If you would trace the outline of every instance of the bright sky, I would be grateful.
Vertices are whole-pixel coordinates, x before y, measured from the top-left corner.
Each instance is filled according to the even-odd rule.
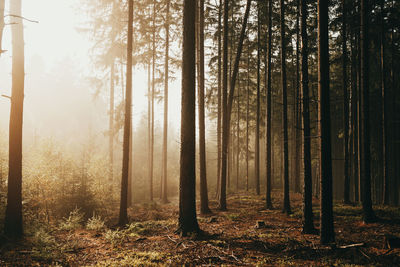
[[[82,120],[86,119],[91,123],[87,127],[104,131],[108,126],[107,114],[108,104],[107,99],[93,100],[92,95],[93,89],[85,80],[93,69],[90,62],[88,37],[76,30],[85,19],[76,8],[80,0],[22,0],[23,9],[22,14],[26,18],[39,21],[39,24],[24,21],[25,53],[26,77],[25,82],[25,99],[24,132],[45,131],[55,135],[65,130],[60,128],[55,122],[60,121],[65,121],[65,127],[72,132],[79,131],[70,128],[81,128]],[[134,126],[138,124],[141,114],[147,110],[147,76],[146,71],[136,70],[133,77],[133,114]],[[10,95],[11,79],[11,55],[10,26],[7,26],[4,34],[3,49],[9,50],[0,59],[0,94]],[[180,78],[170,84],[170,123],[178,128],[180,114]],[[0,131],[8,132],[9,102],[6,98],[0,98]],[[162,101],[156,109],[156,122],[162,120]],[[5,9],[8,14],[8,2]],[[104,92],[103,96],[108,96],[108,92]],[[83,108],[90,105],[89,109]]]

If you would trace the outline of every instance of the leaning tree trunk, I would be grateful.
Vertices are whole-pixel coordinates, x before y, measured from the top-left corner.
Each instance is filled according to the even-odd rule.
[[[124,225],[128,223],[127,207],[128,203],[128,177],[130,157],[130,148],[129,150],[130,143],[131,121],[131,116],[132,112],[131,108],[132,104],[132,58],[133,16],[133,0],[130,0],[128,12],[129,12],[128,26],[128,35],[127,54],[126,87],[125,110],[124,135],[123,138],[123,163],[122,170],[121,193],[120,207],[119,220],[119,225]]]
[[[363,212],[363,220],[367,223],[375,220],[375,216],[372,208],[371,193],[371,181],[370,158],[370,138],[369,103],[369,84],[368,80],[369,70],[369,33],[368,35],[369,27],[369,0],[361,0],[361,71],[362,105],[363,121],[362,125],[363,141],[363,154],[364,152],[363,163],[364,172],[363,179],[363,196],[362,200]]]
[[[267,10],[268,18],[268,29],[267,52],[267,65],[266,63],[267,71],[267,110],[266,119],[267,117],[266,124],[266,209],[272,209],[271,190],[271,185],[272,175],[271,171],[272,163],[272,139],[271,141],[272,133],[272,118],[271,114],[272,110],[271,108],[272,100],[272,90],[271,71],[272,43],[271,38],[272,40],[272,0],[268,0],[268,12]]]
[[[248,18],[251,4],[251,0],[247,0],[245,13],[242,25],[238,46],[238,48],[234,64],[230,86],[229,98],[228,100],[227,87],[227,70],[228,72],[227,63],[227,42],[228,38],[227,34],[228,22],[228,13],[229,7],[228,2],[229,1],[225,0],[224,7],[224,38],[223,79],[223,110],[224,108],[223,117],[223,121],[222,158],[221,183],[220,206],[220,210],[226,210],[226,167],[227,154],[229,139],[230,120],[232,108],[234,92],[237,74],[238,74],[240,58],[241,56]]]
[[[321,141],[320,142],[320,160],[321,164],[320,169],[321,197],[320,201],[321,205],[320,226],[320,240],[321,244],[326,244],[335,241],[333,219],[332,186],[332,170],[331,147],[330,97],[329,72],[329,60],[328,27],[328,1],[322,0],[318,0],[318,76],[319,106],[319,122],[320,126],[319,128]]]
[[[168,203],[167,188],[167,172],[168,164],[167,166],[168,156],[168,100],[168,96],[169,74],[169,26],[170,0],[167,0],[166,13],[165,31],[166,37],[165,35],[166,40],[165,45],[165,71],[164,76],[165,74],[164,81],[164,105],[163,138],[163,159],[162,172],[163,170],[162,177],[163,177],[162,184],[162,203]]]
[[[196,147],[195,128],[195,52],[196,48],[195,43],[195,34],[196,0],[184,0],[183,13],[183,42],[182,65],[182,93],[181,110],[181,141],[180,164],[179,210],[178,231],[183,237],[193,232],[197,233],[200,231],[196,215],[196,179],[195,156]]]
[[[301,9],[301,62],[301,82],[303,101],[303,159],[304,167],[303,212],[303,233],[309,234],[315,232],[313,220],[312,199],[312,173],[311,150],[311,133],[310,128],[309,89],[308,85],[309,81],[308,74],[308,46],[307,23],[308,12],[307,9],[307,0],[300,0]]]
[[[24,82],[24,48],[23,23],[21,17],[12,17],[11,21],[14,25],[11,26],[12,40],[12,90],[10,116],[9,133],[9,169],[8,186],[7,205],[5,214],[4,229],[4,234],[9,237],[16,238],[20,238],[23,234],[22,211],[22,143],[23,121]],[[21,0],[14,0],[10,2],[10,12],[17,16],[21,16]]]
[[[200,203],[201,201],[200,212],[203,214],[207,214],[211,212],[209,208],[208,201],[207,183],[206,166],[206,153],[205,130],[205,113],[204,92],[205,88],[204,83],[204,0],[199,0],[199,10],[198,14],[199,22],[199,35],[198,33],[199,41],[199,78],[198,94],[199,114],[199,136],[200,176]]]
[[[283,211],[287,214],[291,213],[290,201],[289,192],[289,162],[288,139],[288,119],[287,96],[287,88],[286,65],[286,54],[285,31],[285,7],[284,0],[280,0],[280,19],[281,57],[281,81],[282,91],[283,113],[283,118],[282,116],[283,124],[283,139],[284,161],[284,200]]]

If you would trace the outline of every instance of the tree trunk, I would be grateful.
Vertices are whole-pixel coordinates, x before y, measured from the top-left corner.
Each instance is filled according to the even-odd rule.
[[[321,204],[320,227],[320,240],[321,244],[325,244],[334,242],[335,238],[333,219],[332,188],[332,171],[331,148],[330,94],[329,69],[328,18],[328,1],[322,0],[318,0],[318,80],[319,101],[320,105],[319,112],[319,129],[321,141],[320,144],[320,160],[321,164],[320,168],[321,192]]]
[[[384,0],[380,0],[381,12],[381,45],[380,49],[381,71],[381,83],[382,105],[382,130],[383,144],[382,148],[383,162],[383,204],[388,206],[389,202],[389,183],[388,179],[389,175],[389,166],[388,161],[389,157],[389,128],[390,126],[388,118],[389,110],[389,95],[387,91],[386,84],[386,76],[385,55],[385,37],[384,14]]]
[[[12,17],[10,22],[15,24],[11,26],[12,42],[12,90],[10,116],[9,133],[9,169],[8,186],[7,205],[5,214],[4,229],[4,234],[9,237],[14,238],[21,238],[23,234],[22,211],[22,143],[23,121],[24,82],[25,77],[24,66],[24,47],[23,20],[19,17]],[[21,17],[21,11],[22,7],[21,0],[14,0],[10,2],[10,13]]]
[[[204,31],[204,0],[199,0],[199,27],[199,35],[198,33],[199,41],[199,50],[200,54],[199,61],[199,91],[198,95],[199,115],[199,135],[200,169],[200,200],[201,204],[200,209],[201,214],[207,214],[211,212],[209,208],[208,201],[207,177],[206,168],[206,153],[205,130],[205,113],[204,92],[205,88],[204,81]]]
[[[363,197],[362,201],[363,211],[363,219],[365,223],[367,223],[375,220],[375,216],[372,209],[371,192],[371,181],[370,158],[370,138],[369,103],[369,84],[368,80],[369,70],[369,36],[368,32],[369,28],[369,0],[361,0],[361,72],[362,104],[363,121],[362,125],[363,141],[363,166],[364,170],[363,181]]]
[[[155,14],[156,10],[156,2],[157,1],[153,0],[153,7],[152,30],[152,75],[151,98],[151,110],[150,143],[150,147],[149,178],[150,192],[149,197],[150,195],[150,201],[153,201],[153,181],[154,169],[153,165],[154,159],[154,109],[155,87],[155,75],[156,53],[156,46],[155,44],[156,40],[155,34],[156,28],[155,24],[156,16]]]
[[[296,87],[295,110],[295,117],[296,121],[295,128],[295,174],[294,180],[295,184],[294,188],[296,193],[300,193],[300,170],[301,162],[300,164],[301,154],[301,124],[302,126],[301,120],[302,116],[301,115],[301,103],[300,86],[299,67],[300,69],[299,58],[299,30],[300,4],[300,0],[297,0],[296,31]]]
[[[311,149],[311,133],[310,128],[309,91],[308,82],[309,84],[308,73],[308,45],[307,22],[308,13],[307,6],[307,0],[300,0],[301,10],[301,58],[302,62],[301,75],[301,82],[303,101],[303,161],[304,167],[303,212],[303,233],[309,234],[315,232],[313,220],[312,199],[312,172]]]
[[[127,207],[128,203],[128,179],[130,152],[129,146],[130,146],[131,119],[132,93],[132,59],[133,17],[133,0],[129,0],[129,6],[128,13],[129,11],[128,28],[128,35],[127,54],[126,87],[125,110],[124,135],[123,140],[123,163],[122,170],[121,193],[120,207],[119,220],[119,225],[124,225],[128,223]]]
[[[169,29],[170,21],[169,23],[170,9],[170,0],[167,0],[166,12],[165,33],[166,42],[165,45],[165,71],[164,76],[165,74],[164,81],[164,105],[163,138],[163,164],[162,171],[163,171],[162,175],[163,179],[162,184],[162,203],[168,203],[167,178],[167,171],[168,167],[167,163],[168,159],[168,105],[168,100],[169,94],[168,96],[169,74]]]
[[[291,213],[290,201],[289,192],[289,162],[288,139],[288,121],[287,98],[287,89],[286,66],[286,53],[285,30],[285,7],[284,0],[280,0],[280,25],[281,41],[281,81],[282,91],[283,113],[283,118],[282,116],[283,124],[283,136],[284,166],[284,200],[283,211],[287,214]]]
[[[246,8],[239,40],[237,53],[236,55],[232,77],[230,84],[229,100],[228,98],[227,89],[227,75],[228,71],[227,64],[228,59],[227,54],[227,48],[228,34],[227,30],[228,26],[228,13],[229,7],[228,2],[229,1],[225,0],[224,7],[224,38],[223,79],[223,125],[222,154],[221,186],[220,203],[220,210],[226,210],[226,167],[227,153],[229,140],[230,118],[232,109],[233,97],[235,87],[237,72],[238,74],[239,65],[246,29],[251,3],[251,0],[247,0]]]
[[[195,129],[195,52],[196,48],[195,43],[195,22],[196,0],[184,0],[183,13],[183,42],[182,65],[182,76],[181,129],[180,175],[179,200],[179,210],[178,231],[183,237],[193,232],[197,233],[200,231],[196,215],[196,180],[195,157],[196,146]]]
[[[246,113],[246,191],[250,190],[249,189],[249,112],[250,112],[249,108],[250,102],[249,104],[250,92],[250,43],[248,40],[247,61],[247,94]]]
[[[272,118],[271,114],[272,110],[271,106],[272,102],[272,88],[271,73],[272,41],[272,0],[268,0],[268,9],[266,14],[268,14],[268,29],[267,52],[267,65],[266,63],[267,71],[267,96],[266,129],[266,209],[272,209],[271,189],[272,172],[271,174],[272,160],[272,139],[271,141],[272,133]]]
[[[346,25],[347,21],[346,18],[347,14],[346,5],[346,1],[342,0],[342,73],[343,85],[344,120],[344,203],[349,204],[350,202],[350,186],[349,163],[349,113],[348,92],[347,69],[347,34]]]
[[[256,108],[256,119],[255,142],[255,181],[256,191],[257,195],[260,195],[260,151],[259,147],[260,131],[260,60],[261,52],[260,43],[261,25],[260,4],[258,1],[257,3],[258,14],[257,19],[257,85]]]
[[[220,0],[218,11],[218,107],[217,130],[217,150],[218,148],[217,157],[217,180],[216,197],[217,199],[220,191],[221,177],[221,161],[222,145],[221,143],[222,133],[221,129],[222,125],[222,105],[222,94],[221,90],[222,90],[221,72],[222,62],[221,63],[222,52],[221,48],[222,44],[221,32],[222,32],[221,18],[222,8],[222,0]]]
[[[237,134],[236,132],[237,138],[237,144],[236,149],[237,147],[236,162],[236,191],[240,190],[239,189],[239,181],[240,163],[240,87],[238,88],[237,101]]]

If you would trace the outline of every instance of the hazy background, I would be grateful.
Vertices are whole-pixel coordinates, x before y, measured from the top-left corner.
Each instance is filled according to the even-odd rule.
[[[29,142],[36,137],[62,139],[66,144],[86,141],[89,136],[105,137],[108,126],[108,91],[103,90],[98,97],[94,97],[95,87],[89,83],[88,77],[92,75],[95,69],[90,60],[90,50],[91,44],[87,35],[77,30],[84,26],[87,20],[79,9],[79,0],[22,0],[23,16],[29,19],[39,21],[39,24],[24,21],[25,53],[25,68],[26,73],[25,84],[24,129],[24,143]],[[147,72],[140,69],[135,69],[133,79],[133,123],[135,128],[139,127],[141,117],[147,112]],[[4,34],[3,49],[9,50],[0,57],[0,94],[11,95],[11,41],[10,26],[6,26]],[[171,128],[178,128],[180,119],[180,79],[170,83],[170,96],[169,107]],[[9,100],[2,97],[0,101],[0,132],[8,134],[9,108]],[[162,120],[162,109],[163,101],[155,105],[155,122],[158,126]],[[116,105],[121,99],[122,92],[116,91]],[[6,15],[8,12],[8,4],[6,4]]]

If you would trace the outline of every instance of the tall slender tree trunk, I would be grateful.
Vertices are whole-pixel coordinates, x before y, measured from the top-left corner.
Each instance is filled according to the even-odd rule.
[[[211,212],[209,208],[208,201],[207,177],[206,166],[206,153],[205,130],[205,112],[204,93],[205,89],[204,80],[205,80],[204,73],[204,33],[204,0],[199,0],[199,35],[199,50],[200,54],[199,61],[199,92],[198,96],[199,106],[199,142],[200,150],[199,148],[200,156],[200,203],[201,201],[200,212],[203,214],[207,214]]]
[[[228,95],[225,89],[227,89],[227,74],[228,70],[227,65],[227,40],[228,14],[229,7],[228,2],[229,1],[225,0],[224,9],[224,54],[223,89],[223,105],[225,112],[223,112],[223,122],[222,159],[221,182],[220,210],[226,210],[226,164],[227,154],[229,139],[229,135],[230,123],[233,100],[234,91],[235,87],[236,79],[239,69],[239,64],[246,30],[247,22],[250,10],[251,0],[247,0],[245,13],[242,25],[238,46],[238,48],[234,64],[230,85],[229,100]]]
[[[217,182],[216,197],[217,199],[220,191],[221,177],[221,160],[222,146],[221,142],[222,134],[222,92],[221,93],[222,87],[222,83],[221,74],[222,64],[221,60],[222,56],[222,37],[221,39],[222,27],[221,21],[222,13],[222,0],[220,0],[218,10],[218,107],[217,130],[217,161],[218,159],[217,166]]]
[[[303,100],[303,154],[304,174],[303,197],[303,233],[309,234],[315,232],[313,220],[312,199],[312,171],[311,148],[310,114],[309,105],[310,100],[309,93],[308,62],[308,44],[307,21],[308,14],[307,5],[307,0],[300,0],[301,24],[301,67],[301,85]]]
[[[226,200],[226,190],[227,168],[228,144],[229,133],[227,107],[228,99],[228,28],[229,6],[229,0],[224,0],[223,21],[223,61],[222,84],[222,141],[221,164],[221,180],[219,200],[219,209],[223,211],[227,209]]]
[[[288,139],[288,121],[287,98],[287,88],[286,65],[286,58],[285,25],[285,7],[284,0],[280,0],[280,25],[281,41],[281,81],[282,91],[283,113],[283,118],[282,116],[283,124],[283,136],[284,168],[284,200],[283,211],[287,214],[291,214],[289,191],[289,162]]]
[[[132,104],[132,53],[133,31],[133,0],[129,0],[129,6],[128,13],[129,11],[128,28],[128,37],[127,52],[126,89],[125,110],[125,114],[123,148],[123,163],[122,170],[121,193],[120,207],[119,218],[119,225],[124,225],[128,223],[127,207],[128,205],[128,179],[130,152],[129,145],[130,147],[131,123],[131,116],[132,112],[131,108]]]
[[[249,189],[249,126],[250,100],[249,102],[250,96],[250,41],[248,41],[247,54],[247,94],[246,113],[246,191],[250,190]]]
[[[272,106],[271,108],[272,100],[272,88],[271,71],[272,43],[272,0],[268,0],[268,9],[266,14],[268,14],[268,29],[267,52],[267,62],[266,66],[267,70],[267,93],[266,130],[266,209],[272,209],[271,189],[272,172],[271,174],[272,164],[272,113]]]
[[[350,184],[349,161],[349,113],[348,92],[347,69],[347,31],[346,27],[347,21],[347,12],[346,1],[342,0],[342,62],[343,96],[344,124],[344,203],[349,204],[350,202]]]
[[[162,169],[163,173],[162,175],[163,179],[162,184],[162,203],[168,203],[167,178],[167,171],[168,167],[167,163],[168,159],[168,101],[169,97],[168,93],[169,87],[168,89],[169,81],[169,32],[170,24],[169,20],[170,12],[170,0],[167,0],[166,12],[165,33],[166,42],[165,43],[165,71],[164,76],[165,74],[164,81],[164,106],[163,139],[163,165]]]
[[[148,149],[148,160],[147,158],[148,166],[148,172],[149,186],[150,190],[149,191],[149,197],[151,202],[152,200],[152,188],[151,169],[151,119],[152,115],[151,110],[151,60],[149,60],[147,73],[148,79],[148,106],[148,119],[147,123],[148,128],[147,137],[148,145],[147,143]]]
[[[368,80],[369,70],[369,36],[368,32],[369,28],[369,0],[361,0],[361,71],[362,105],[363,121],[362,125],[363,141],[363,166],[364,170],[363,181],[363,197],[362,201],[363,211],[363,220],[367,223],[375,220],[375,216],[372,209],[371,190],[371,181],[370,158],[370,139],[369,94],[369,84]]]
[[[24,83],[25,76],[24,67],[24,47],[23,24],[21,17],[11,17],[11,22],[12,46],[12,88],[9,133],[9,169],[8,184],[7,205],[5,214],[4,229],[4,234],[9,237],[14,238],[19,238],[23,236],[22,202],[22,144],[23,122]],[[21,0],[10,1],[10,13],[17,16],[21,16],[22,5]]]
[[[328,14],[328,1],[322,0],[318,0],[318,79],[319,83],[318,87],[319,93],[319,122],[320,126],[319,129],[321,141],[320,144],[320,157],[321,167],[320,165],[321,194],[320,237],[321,244],[326,244],[334,241],[335,237],[333,221],[332,176],[331,142],[330,100],[329,63],[328,24],[329,17]]]
[[[153,181],[154,169],[153,165],[154,159],[154,109],[155,87],[155,75],[156,53],[156,47],[155,43],[156,25],[155,27],[156,19],[156,14],[155,16],[156,8],[156,0],[153,0],[153,7],[152,30],[152,75],[151,98],[151,124],[150,129],[151,127],[150,134],[150,164],[149,170],[150,174],[149,176],[150,192],[149,197],[150,195],[150,201],[153,201]]]
[[[352,131],[353,155],[353,170],[354,192],[354,202],[358,202],[359,198],[359,194],[358,189],[359,189],[358,182],[359,171],[358,164],[358,116],[357,103],[358,99],[357,92],[357,65],[356,60],[357,62],[355,43],[356,39],[354,34],[352,34],[353,43],[351,47],[351,62],[352,60],[351,69],[351,91],[352,89],[351,98],[351,107],[352,111],[351,116],[352,124],[352,128],[351,133]]]
[[[255,181],[256,191],[257,195],[260,195],[260,146],[259,142],[260,136],[260,62],[261,52],[260,43],[261,25],[260,4],[261,3],[257,2],[257,8],[258,12],[257,21],[257,85],[256,108],[256,119],[255,142]]]
[[[113,60],[110,67],[110,98],[109,129],[109,180],[111,181],[113,180],[114,158],[114,106],[114,98],[115,92],[114,94],[115,85],[114,81],[115,73],[115,64],[114,60]]]
[[[380,48],[381,78],[381,83],[382,105],[382,130],[383,144],[382,148],[383,162],[383,204],[388,206],[389,202],[389,180],[388,182],[389,174],[389,166],[388,162],[389,156],[389,122],[388,118],[389,108],[389,95],[387,91],[386,84],[386,78],[385,51],[385,40],[384,11],[384,0],[380,0],[381,14],[381,44]]]
[[[240,87],[238,88],[237,101],[237,131],[236,136],[237,134],[237,140],[236,138],[237,143],[236,148],[237,148],[236,161],[236,191],[240,190],[239,189],[239,182],[240,164]]]
[[[295,110],[295,117],[296,121],[295,126],[295,174],[294,180],[295,184],[295,189],[294,187],[296,193],[300,193],[300,170],[301,162],[300,164],[301,154],[301,147],[302,143],[301,136],[301,127],[302,123],[301,108],[301,103],[300,80],[300,67],[299,50],[300,50],[299,46],[300,38],[299,34],[300,28],[299,22],[300,16],[300,0],[297,0],[296,7],[297,5],[296,26],[296,87]]]

